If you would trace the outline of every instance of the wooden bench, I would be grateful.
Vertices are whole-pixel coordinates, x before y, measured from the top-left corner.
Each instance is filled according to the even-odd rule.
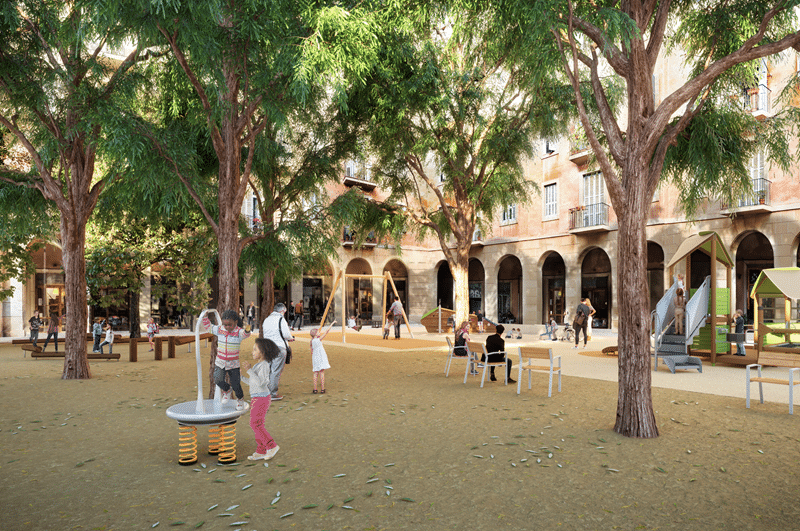
[[[793,353],[775,352],[762,350],[759,356],[759,363],[746,365],[746,407],[750,408],[750,392],[751,382],[758,382],[759,386],[760,403],[764,403],[763,394],[763,383],[783,385],[788,385],[789,389],[789,412],[793,415],[793,387],[800,384],[800,356]],[[762,366],[789,367],[789,379],[764,377],[762,373]],[[757,377],[751,377],[751,368],[757,368]]]
[[[31,358],[63,358],[65,354],[62,350],[58,352],[52,351],[31,351]],[[120,353],[87,353],[87,359],[92,360],[100,360],[102,359],[109,360],[113,359],[118,360],[120,359]]]
[[[531,388],[531,375],[533,371],[542,372],[547,372],[549,376],[548,397],[552,397],[552,392],[553,376],[554,372],[558,371],[558,391],[561,392],[561,356],[553,356],[552,348],[530,347],[518,347],[519,357],[519,372],[517,382],[517,394],[520,394],[521,390],[522,372],[524,370],[528,371],[528,383],[529,391]],[[550,364],[538,364],[533,360],[548,360]]]

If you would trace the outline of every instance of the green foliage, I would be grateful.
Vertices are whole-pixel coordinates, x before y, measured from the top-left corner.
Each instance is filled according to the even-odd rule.
[[[153,288],[151,295],[156,298],[165,297],[170,305],[190,313],[197,313],[206,306],[209,290],[208,248],[210,242],[208,233],[183,230],[177,231],[162,227],[151,227],[143,222],[120,221],[112,224],[96,222],[87,235],[86,280],[90,295],[89,303],[102,307],[120,306],[125,302],[126,293],[140,292],[149,269],[159,281]]]
[[[362,123],[366,142],[364,157],[373,160],[393,204],[404,205],[405,213],[415,222],[408,225],[422,234],[431,230],[444,238],[459,233],[459,245],[469,245],[475,223],[488,225],[504,206],[511,203],[525,203],[533,198],[536,186],[525,180],[521,161],[533,155],[534,137],[566,132],[569,117],[575,112],[570,87],[553,76],[553,69],[520,50],[518,25],[507,21],[500,7],[482,2],[439,3],[393,2],[385,4],[376,16],[381,30],[376,63],[361,85],[359,77],[351,84],[349,106],[355,121]]]

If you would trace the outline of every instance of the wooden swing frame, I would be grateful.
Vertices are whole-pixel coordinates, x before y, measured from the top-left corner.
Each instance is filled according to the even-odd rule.
[[[346,323],[347,279],[383,279],[382,305],[381,308],[381,328],[383,328],[387,318],[386,313],[382,310],[386,307],[387,287],[390,285],[395,296],[400,298],[390,272],[386,271],[383,275],[347,274],[340,271],[337,276],[320,323],[324,324],[340,282],[342,283],[342,307],[341,312],[342,342],[346,343],[346,333],[347,328]],[[410,336],[413,340],[414,337],[404,308],[401,307],[402,315]],[[344,277],[344,282],[341,281]]]

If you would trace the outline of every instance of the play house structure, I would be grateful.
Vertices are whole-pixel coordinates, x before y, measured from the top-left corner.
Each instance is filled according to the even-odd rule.
[[[670,278],[676,279],[675,269],[682,261],[685,276],[684,289],[687,300],[685,312],[685,334],[681,336],[675,334],[674,300],[680,283],[676,280],[669,288],[652,313],[654,348],[654,371],[658,368],[659,357],[674,374],[676,369],[696,369],[702,373],[702,366],[700,358],[691,354],[710,357],[712,363],[729,360],[744,365],[745,358],[730,355],[730,345],[726,339],[732,323],[731,296],[732,270],[734,263],[716,232],[703,232],[684,240],[667,266]],[[709,271],[700,285],[692,287],[692,255],[697,252],[704,254],[710,258]],[[725,267],[726,286],[720,286],[718,267]]]
[[[758,359],[750,361],[761,363],[764,352],[770,352],[770,359],[777,357],[784,359],[791,366],[800,367],[800,318],[797,314],[797,306],[793,307],[793,301],[800,301],[800,267],[764,269],[757,279],[750,294],[757,308],[756,325],[754,337]],[[794,311],[796,319],[792,319]]]

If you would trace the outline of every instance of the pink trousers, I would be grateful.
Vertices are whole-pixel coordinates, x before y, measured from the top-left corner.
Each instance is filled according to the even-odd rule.
[[[251,401],[250,426],[254,433],[257,445],[256,453],[263,454],[268,450],[277,446],[273,439],[265,428],[265,417],[271,403],[271,396],[265,397],[253,397]]]

